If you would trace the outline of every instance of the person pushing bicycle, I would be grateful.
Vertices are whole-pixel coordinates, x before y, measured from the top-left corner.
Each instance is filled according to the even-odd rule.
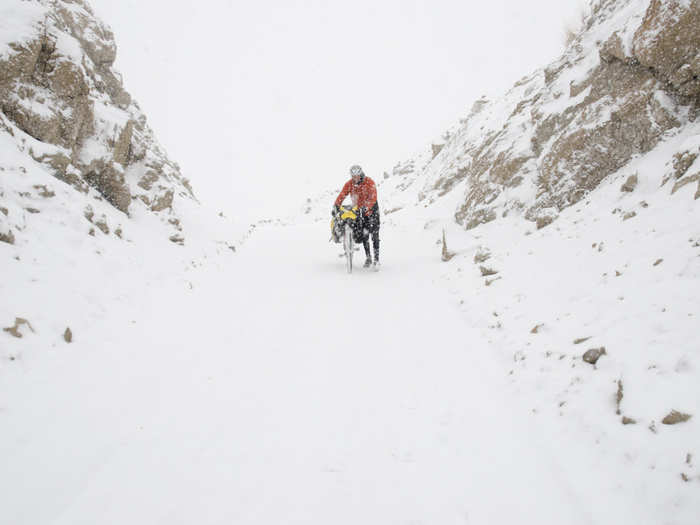
[[[358,206],[360,211],[360,219],[357,223],[354,235],[357,240],[361,238],[366,256],[364,267],[368,268],[374,264],[375,268],[379,268],[379,240],[380,218],[376,186],[373,180],[365,175],[360,165],[353,165],[350,169],[351,179],[346,182],[335,201],[332,211],[333,217],[337,214],[344,199],[350,194],[353,206]],[[371,235],[374,252],[374,262],[372,262],[369,243],[369,235]]]

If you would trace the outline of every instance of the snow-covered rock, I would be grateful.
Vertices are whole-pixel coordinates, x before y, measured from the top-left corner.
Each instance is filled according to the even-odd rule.
[[[0,206],[8,211],[0,219],[0,229],[4,239],[21,238],[26,224],[21,214],[37,196],[33,190],[23,189],[31,178],[34,187],[57,188],[63,183],[70,185],[73,191],[103,199],[122,215],[114,215],[116,221],[124,221],[137,207],[174,217],[173,203],[176,198],[194,200],[192,189],[175,162],[171,161],[158,143],[139,106],[124,89],[120,74],[112,67],[116,56],[116,45],[111,30],[95,17],[89,5],[83,0],[61,1],[31,0],[4,4],[0,9],[0,145],[4,153],[0,161]],[[100,204],[95,204],[104,213],[114,214]],[[71,200],[81,200],[76,194]]]
[[[399,164],[384,185],[388,190],[413,188],[412,199],[431,205],[453,191],[461,194],[454,211],[457,222],[469,229],[515,212],[539,224],[550,223],[558,212],[582,200],[603,181],[635,158],[650,151],[663,140],[682,133],[697,116],[700,108],[699,57],[697,53],[700,10],[697,0],[595,0],[581,31],[558,60],[518,82],[505,96],[493,101],[478,100],[468,117],[447,134],[449,140],[438,150],[432,146],[416,158]],[[681,185],[697,181],[697,172],[675,175]],[[675,155],[696,154],[696,150],[690,148]]]

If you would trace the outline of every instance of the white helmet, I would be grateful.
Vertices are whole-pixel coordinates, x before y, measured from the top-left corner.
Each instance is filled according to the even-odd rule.
[[[360,176],[364,175],[362,168],[358,164],[354,165],[350,168],[350,173],[352,177]]]

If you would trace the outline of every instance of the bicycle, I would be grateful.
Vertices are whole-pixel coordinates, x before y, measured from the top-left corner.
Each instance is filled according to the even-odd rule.
[[[355,238],[356,221],[359,220],[359,210],[357,206],[350,207],[340,206],[338,213],[331,219],[331,228],[332,240],[338,244],[342,241],[347,272],[352,273]]]

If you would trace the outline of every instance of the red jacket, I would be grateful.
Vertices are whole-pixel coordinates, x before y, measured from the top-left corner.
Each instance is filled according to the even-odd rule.
[[[351,194],[352,203],[360,207],[365,207],[367,211],[367,215],[371,215],[374,207],[377,202],[377,193],[375,183],[371,178],[364,176],[362,180],[359,184],[355,184],[352,179],[346,182],[336,200],[335,205],[340,206],[347,195]]]

